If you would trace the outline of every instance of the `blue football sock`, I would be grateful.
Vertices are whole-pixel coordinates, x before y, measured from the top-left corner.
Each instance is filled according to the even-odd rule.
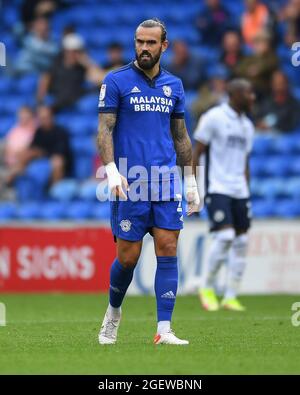
[[[157,268],[155,278],[155,289],[157,308],[157,321],[171,321],[171,319],[175,303],[176,296],[178,283],[178,277],[177,256],[171,257],[157,257]]]
[[[116,308],[120,307],[122,303],[127,290],[133,278],[134,268],[124,268],[120,263],[116,257],[111,267],[110,274],[110,285],[109,302],[112,307]]]

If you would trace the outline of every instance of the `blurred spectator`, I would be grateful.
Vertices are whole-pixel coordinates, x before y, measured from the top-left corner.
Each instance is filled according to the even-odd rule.
[[[203,45],[208,45],[219,46],[223,36],[226,30],[232,27],[230,20],[230,15],[228,11],[220,2],[220,0],[206,0],[206,5],[204,9],[197,18],[196,23],[201,33]]]
[[[253,40],[253,49],[254,53],[250,56],[245,57],[237,66],[235,69],[236,76],[245,78],[251,81],[258,96],[258,101],[263,97],[261,96],[268,94],[270,87],[271,74],[278,68],[278,60],[276,55],[271,46],[271,39],[268,33],[264,32],[260,32]]]
[[[54,12],[60,5],[61,1],[59,0],[23,0],[21,7],[21,19],[25,26],[32,22],[36,17],[47,17],[51,16]]]
[[[243,38],[246,44],[252,46],[254,40],[258,33],[259,33],[266,28],[268,22],[269,12],[266,6],[258,0],[245,0],[246,10],[242,17],[241,25]]]
[[[283,132],[293,131],[299,125],[300,119],[300,104],[292,95],[289,88],[288,80],[285,74],[278,70],[272,74],[271,89],[271,96],[268,95],[255,111],[256,125],[258,129],[265,130],[277,130]]]
[[[201,83],[205,80],[205,71],[204,62],[200,59],[191,53],[185,41],[177,40],[172,43],[173,57],[170,64],[167,68],[170,72],[182,79],[183,85],[186,90],[194,90],[198,88]]]
[[[23,151],[29,147],[33,139],[36,128],[36,121],[34,111],[30,107],[24,106],[19,109],[18,114],[18,121],[16,125],[9,131],[7,136],[5,140],[4,151],[4,162],[7,167],[13,166],[18,162],[18,157]]]
[[[74,33],[70,33],[63,37],[63,52],[56,60],[48,73],[44,74],[40,81],[37,94],[38,103],[44,102],[47,94],[53,94],[53,109],[57,111],[72,105],[83,95],[88,92],[84,84],[88,80],[99,86],[104,75],[103,71],[94,64],[88,57],[84,50],[84,43],[80,36]]]
[[[300,39],[300,0],[289,0],[289,1],[285,7],[278,12],[278,18],[279,20],[287,23],[287,31],[288,31],[290,35],[294,37],[294,42]]]
[[[197,119],[205,112],[209,109],[214,106],[228,101],[228,96],[226,90],[226,83],[229,75],[227,69],[221,65],[217,65],[210,70],[208,74],[208,82],[201,87],[197,100],[193,103],[192,108],[193,116]]]
[[[108,61],[103,65],[103,69],[107,72],[114,69],[124,66],[126,63],[124,59],[123,50],[123,49],[122,45],[116,42],[110,44],[107,51],[107,55]]]
[[[33,20],[29,33],[25,37],[23,41],[23,47],[16,62],[14,69],[17,73],[42,72],[49,69],[55,56],[58,54],[59,48],[55,41],[52,40],[49,35],[49,24],[47,19],[41,17]]]
[[[227,68],[229,72],[231,78],[234,74],[235,68],[238,64],[244,57],[242,46],[242,42],[240,34],[236,31],[229,31],[224,34],[222,45],[222,52],[220,62],[224,64]]]
[[[22,174],[28,164],[35,159],[47,158],[51,161],[52,173],[51,183],[55,183],[64,177],[69,172],[71,164],[71,157],[68,138],[68,135],[63,128],[54,123],[53,113],[50,107],[42,106],[38,110],[38,116],[39,126],[36,131],[30,146],[26,149],[18,156],[18,160],[16,164],[12,166],[11,171],[8,177],[8,183],[10,183],[18,176]]]

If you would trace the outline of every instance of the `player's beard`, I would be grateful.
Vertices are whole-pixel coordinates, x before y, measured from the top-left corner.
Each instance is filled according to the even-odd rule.
[[[152,56],[148,51],[143,51],[139,56],[136,51],[136,59],[138,64],[141,69],[145,70],[149,70],[153,68],[159,61],[161,56],[162,51],[162,47],[160,47],[159,51],[156,55]],[[143,59],[142,56],[145,55],[145,54],[149,56],[149,59]]]

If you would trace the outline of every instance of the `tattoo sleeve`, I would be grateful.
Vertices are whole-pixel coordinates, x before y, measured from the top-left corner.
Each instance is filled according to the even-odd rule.
[[[171,119],[171,132],[177,157],[177,164],[183,169],[184,166],[192,166],[192,145],[186,127],[184,119],[179,118]]]
[[[114,156],[113,137],[112,135],[116,121],[116,114],[112,113],[99,113],[99,121],[97,141],[98,148],[104,165],[114,161]]]

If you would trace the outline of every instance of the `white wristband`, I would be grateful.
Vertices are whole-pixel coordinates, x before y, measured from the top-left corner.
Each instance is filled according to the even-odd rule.
[[[108,184],[110,191],[117,186],[121,186],[121,177],[119,172],[114,162],[111,162],[105,166],[105,168],[107,175],[108,180]]]
[[[186,197],[187,201],[190,201],[192,195],[194,202],[195,200],[195,204],[199,204],[200,203],[200,199],[199,197],[197,183],[194,175],[188,175],[184,177],[185,193],[185,199]]]

